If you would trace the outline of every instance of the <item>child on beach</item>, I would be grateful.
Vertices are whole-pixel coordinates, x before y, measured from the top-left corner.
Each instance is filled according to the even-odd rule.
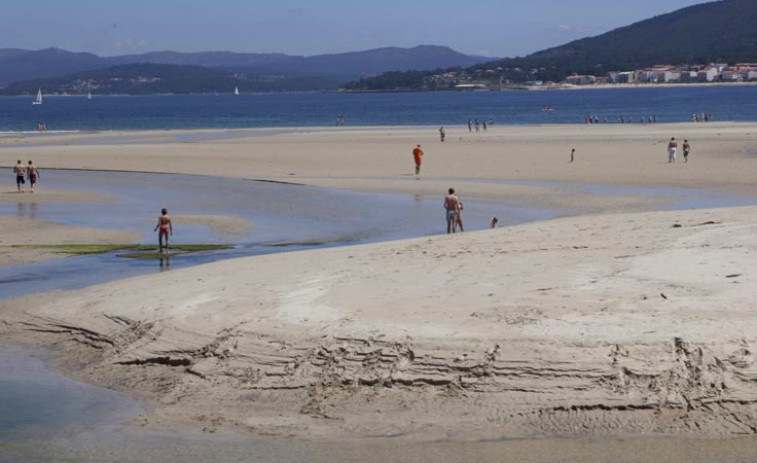
[[[172,237],[172,223],[170,217],[168,216],[167,209],[163,208],[161,211],[161,216],[159,216],[158,221],[154,231],[159,231],[159,252],[168,252],[169,238],[169,233]],[[165,238],[165,246],[162,244]]]
[[[462,217],[463,204],[460,200],[459,205],[459,209],[458,209],[456,225],[460,228],[460,232],[464,232],[464,229]]]
[[[498,218],[496,217],[492,217],[490,224],[490,228],[493,229],[497,227],[498,222]]]
[[[31,160],[29,160],[27,169],[26,169],[29,182],[30,182],[30,189],[33,194],[34,191],[34,186],[36,185],[37,181],[40,176],[38,170]]]

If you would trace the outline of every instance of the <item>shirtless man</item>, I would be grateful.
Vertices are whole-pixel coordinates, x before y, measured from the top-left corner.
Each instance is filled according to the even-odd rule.
[[[682,146],[683,152],[684,162],[687,162],[691,147],[687,139],[685,139],[683,144]]]
[[[422,149],[420,144],[418,144],[413,150],[412,154],[413,154],[415,165],[415,175],[417,176],[419,175],[422,162],[422,160],[424,153]]]
[[[14,167],[13,171],[16,176],[16,181],[17,185],[18,193],[23,193],[23,185],[25,182],[25,169],[23,165],[21,160],[18,160],[16,165]]]
[[[672,137],[668,145],[668,153],[669,163],[674,163],[676,159],[677,148],[678,146],[677,142],[675,141],[675,137]]]
[[[454,188],[449,188],[448,193],[444,200],[444,206],[446,213],[447,229],[447,233],[455,233],[460,209],[460,202],[458,198],[455,194]]]
[[[172,237],[172,223],[170,217],[168,216],[167,209],[163,208],[161,211],[161,215],[158,219],[158,223],[153,231],[159,231],[159,251],[164,252],[168,252],[169,236],[169,232]],[[165,237],[165,246],[162,244]]]
[[[32,194],[34,191],[34,187],[36,184],[39,177],[39,172],[38,170],[31,160],[28,160],[27,175],[30,183],[30,187]]]

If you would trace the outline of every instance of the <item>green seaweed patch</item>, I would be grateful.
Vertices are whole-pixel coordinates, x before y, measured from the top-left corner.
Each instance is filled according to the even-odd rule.
[[[21,248],[40,249],[55,253],[71,255],[85,255],[100,254],[119,251],[133,251],[137,252],[150,251],[158,252],[158,246],[114,244],[104,244],[100,245],[92,244],[74,244],[44,245],[40,244],[38,245],[15,245],[12,247]],[[178,244],[169,246],[171,250],[175,250],[189,252],[194,252],[218,250],[228,249],[233,246],[226,244]]]
[[[171,245],[169,249],[174,249],[183,251],[192,252],[210,251],[217,250],[223,250],[232,248],[232,246],[227,244],[180,244],[176,245]]]
[[[173,244],[169,246],[169,250],[176,250],[190,252],[194,252],[218,250],[230,249],[233,246],[226,244]],[[129,250],[140,251],[152,251],[159,252],[158,246],[146,245],[142,245],[129,248]]]
[[[140,259],[162,259],[184,255],[189,254],[189,252],[171,252],[167,253],[157,252],[138,252],[140,253],[135,253],[117,254],[116,256],[121,258]]]
[[[124,250],[135,250],[138,246],[134,245],[114,244],[99,245],[85,244],[62,244],[60,245],[17,245],[12,247],[14,247],[46,250],[55,253],[74,255],[83,255],[98,254]]]
[[[131,250],[143,252],[138,252],[122,254],[117,254],[117,257],[140,259],[160,259],[170,257],[183,255],[196,252],[218,250],[228,249],[233,246],[224,244],[179,244],[169,246],[170,252],[160,252],[157,246],[137,246]]]

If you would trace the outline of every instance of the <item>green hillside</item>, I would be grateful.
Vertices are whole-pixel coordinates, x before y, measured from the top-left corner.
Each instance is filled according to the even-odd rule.
[[[559,81],[574,73],[583,74],[604,75],[610,71],[625,71],[660,64],[705,64],[711,62],[735,63],[757,61],[757,0],[723,0],[689,7],[623,27],[598,36],[577,40],[564,45],[534,53],[525,57],[509,58],[468,67],[465,71],[471,74],[484,70],[495,70],[484,78],[493,81],[521,82],[530,80]],[[382,76],[351,83],[346,88],[358,90],[405,88],[408,77],[396,72],[392,79]],[[413,81],[416,89],[429,88],[428,79],[420,79],[414,74]],[[435,72],[427,72],[424,76],[432,76]]]
[[[104,69],[80,72],[60,77],[27,80],[13,83],[1,91],[0,94],[12,95],[35,94],[40,87],[47,94],[55,93],[82,94],[90,92],[94,94],[130,94],[134,95],[170,93],[175,94],[202,93],[232,93],[236,87],[242,92],[295,91],[310,90],[330,90],[336,87],[338,83],[319,77],[265,78],[259,77],[253,78],[200,66],[149,64],[144,63],[115,66]]]

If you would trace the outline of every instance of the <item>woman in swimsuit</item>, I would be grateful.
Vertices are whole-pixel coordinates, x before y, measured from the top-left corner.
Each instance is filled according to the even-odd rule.
[[[170,217],[168,216],[167,209],[163,208],[161,211],[161,215],[158,219],[158,223],[153,231],[159,231],[159,251],[164,252],[168,252],[169,237],[169,233],[172,237],[172,225]],[[162,244],[165,237],[165,246]]]

